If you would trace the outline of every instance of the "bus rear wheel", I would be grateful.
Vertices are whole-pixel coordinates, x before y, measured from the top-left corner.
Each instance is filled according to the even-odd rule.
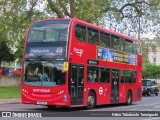
[[[92,92],[89,92],[87,100],[87,109],[91,109],[95,108],[96,104],[96,100],[95,93],[91,91]]]
[[[128,91],[127,94],[126,99],[126,103],[127,105],[131,105],[132,103],[132,95],[130,91]]]

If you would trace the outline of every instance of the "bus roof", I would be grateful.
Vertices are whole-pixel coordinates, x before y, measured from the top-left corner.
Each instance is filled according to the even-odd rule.
[[[124,34],[117,32],[114,31],[106,28],[104,28],[94,24],[86,22],[87,21],[80,20],[76,18],[77,19],[73,19],[81,23],[91,27],[96,28],[99,30],[101,30],[111,34],[120,36],[127,39],[135,41],[140,41],[140,40],[134,37],[130,36],[128,36]]]
[[[79,19],[77,18],[48,18],[50,19],[43,20],[39,20],[32,23],[32,24],[36,22],[40,22],[48,20],[67,20],[76,21],[80,23],[80,24],[84,24],[84,25],[92,27],[97,29],[100,30],[104,31],[111,34],[120,36],[127,39],[140,42],[140,40],[134,37],[123,34],[109,29],[101,27],[97,25],[90,23],[87,22]]]

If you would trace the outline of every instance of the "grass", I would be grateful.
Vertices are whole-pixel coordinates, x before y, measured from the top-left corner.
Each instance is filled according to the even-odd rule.
[[[20,94],[20,87],[0,87],[0,99],[5,99],[16,98],[20,98],[21,97]]]

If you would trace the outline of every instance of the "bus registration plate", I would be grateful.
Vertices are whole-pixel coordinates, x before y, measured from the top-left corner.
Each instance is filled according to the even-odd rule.
[[[41,101],[37,101],[37,105],[47,105],[47,102]]]

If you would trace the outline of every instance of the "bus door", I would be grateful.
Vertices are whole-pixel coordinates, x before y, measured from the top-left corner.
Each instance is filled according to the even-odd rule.
[[[119,99],[119,70],[116,69],[112,69],[112,76],[111,89],[111,104],[115,104],[118,103]]]
[[[69,75],[69,85],[70,99],[71,105],[79,105],[83,104],[83,96],[84,80],[84,67],[85,66],[81,65],[70,64]]]

